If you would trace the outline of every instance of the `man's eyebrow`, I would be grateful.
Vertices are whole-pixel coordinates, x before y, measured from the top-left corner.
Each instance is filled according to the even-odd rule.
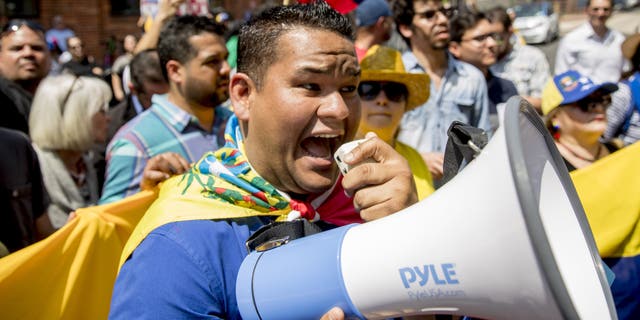
[[[298,69],[296,73],[302,74],[306,73],[321,74],[327,74],[331,73],[332,68],[328,66],[309,65],[307,66],[303,66],[302,68]]]
[[[326,66],[308,65],[310,66],[305,66],[297,70],[296,74],[302,75],[306,73],[317,74],[331,74],[335,68],[331,66]],[[352,76],[360,76],[361,72],[360,66],[355,68],[348,68],[344,71],[348,74]]]

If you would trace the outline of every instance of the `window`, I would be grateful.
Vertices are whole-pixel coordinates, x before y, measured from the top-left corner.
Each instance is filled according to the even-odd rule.
[[[111,14],[115,16],[127,16],[136,15],[136,16],[140,14],[140,0],[111,0]]]
[[[39,16],[39,10],[38,12],[39,5],[38,0],[0,0],[1,8],[4,12],[5,16],[12,18],[34,18]]]

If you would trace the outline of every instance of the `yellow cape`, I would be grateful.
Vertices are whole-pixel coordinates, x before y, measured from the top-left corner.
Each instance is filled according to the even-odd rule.
[[[156,198],[157,194],[152,191],[144,191],[115,203],[76,210],[77,216],[54,234],[39,242],[0,259],[0,319],[107,319],[113,286],[117,272],[120,254],[133,229],[147,209]]]

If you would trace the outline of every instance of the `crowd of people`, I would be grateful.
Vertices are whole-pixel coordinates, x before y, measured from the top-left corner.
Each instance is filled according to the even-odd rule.
[[[10,20],[0,33],[0,149],[13,156],[0,162],[1,201],[0,240],[6,253],[14,252],[50,235],[65,224],[79,208],[118,201],[145,189],[161,188],[159,198],[137,227],[147,231],[136,235],[115,283],[110,319],[212,317],[239,319],[234,280],[246,251],[244,243],[252,233],[271,222],[301,218],[323,222],[322,229],[381,218],[421,201],[442,186],[447,130],[454,120],[482,129],[490,136],[497,130],[508,99],[519,95],[539,111],[569,171],[582,169],[640,139],[640,33],[626,37],[605,25],[613,10],[613,0],[589,0],[586,5],[587,22],[561,39],[554,70],[540,49],[522,43],[506,9],[498,7],[482,12],[474,8],[452,7],[440,0],[364,0],[352,13],[341,14],[324,2],[263,7],[234,31],[209,16],[175,16],[181,1],[160,0],[157,14],[144,36],[128,35],[123,39],[124,51],[109,71],[84,52],[82,40],[56,16],[49,31],[28,20]],[[640,318],[640,286],[620,288],[611,286],[621,319]],[[340,145],[356,138],[365,140],[343,159],[354,168],[340,175],[332,156]],[[333,309],[324,318],[341,318],[341,310]],[[193,211],[186,220],[183,207]]]

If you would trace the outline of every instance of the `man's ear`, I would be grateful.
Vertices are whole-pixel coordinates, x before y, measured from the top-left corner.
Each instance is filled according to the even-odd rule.
[[[230,80],[230,97],[234,112],[237,118],[242,121],[248,121],[251,107],[254,98],[257,91],[254,81],[245,73],[235,73]]]
[[[406,38],[410,39],[413,33],[412,28],[411,26],[405,25],[399,25],[398,28],[399,31],[402,36]]]
[[[455,57],[459,59],[460,55],[461,52],[459,51],[461,50],[460,45],[458,42],[453,42],[452,40],[449,44],[449,52]]]
[[[184,81],[184,77],[182,65],[181,63],[175,60],[169,60],[166,64],[166,68],[169,81],[169,83],[181,83]]]

